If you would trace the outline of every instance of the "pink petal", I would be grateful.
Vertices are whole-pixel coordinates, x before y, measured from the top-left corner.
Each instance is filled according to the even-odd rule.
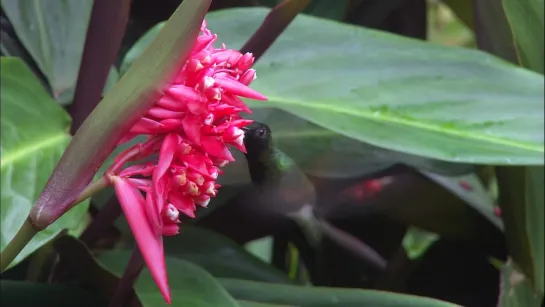
[[[210,155],[224,160],[231,161],[235,161],[231,153],[227,147],[224,142],[223,142],[218,138],[214,136],[204,136],[201,138],[201,142],[203,149]]]
[[[205,103],[204,102],[196,101],[191,101],[187,103],[187,105],[188,111],[196,115],[203,115],[207,113],[208,113],[208,109]]]
[[[183,123],[181,119],[165,119],[160,122],[163,126],[165,131],[171,131],[179,129],[183,126]]]
[[[172,203],[179,211],[180,212],[187,216],[191,218],[195,218],[195,209],[196,209],[194,201],[192,198],[184,195],[180,195],[179,193],[173,193],[169,196]]]
[[[184,162],[187,163],[188,168],[189,168],[198,172],[202,174],[208,174],[208,171],[206,165],[206,157],[203,155],[199,155],[196,153],[191,153],[193,154],[185,155],[179,155],[178,158]]]
[[[179,234],[179,225],[175,224],[168,224],[163,227],[163,231],[162,232],[163,236],[171,236]]]
[[[171,295],[169,287],[161,234],[156,233],[152,228],[146,214],[145,208],[145,202],[140,192],[133,187],[126,181],[117,177],[114,181],[114,187],[118,198],[142,255],[150,271],[152,276],[165,300],[169,305],[171,301]]]
[[[206,48],[215,40],[216,36],[208,35],[202,35],[198,37],[196,42],[192,50],[199,51]]]
[[[174,111],[184,111],[186,110],[186,106],[183,102],[176,100],[173,98],[169,96],[164,96],[156,102],[156,105],[161,107],[167,109]]]
[[[130,184],[138,189],[146,192],[150,192],[152,184],[151,180],[147,179],[135,178],[127,178],[127,180]]]
[[[168,94],[177,99],[183,101],[200,101],[202,100],[202,96],[196,91],[192,88],[184,85],[172,85],[168,90]]]
[[[254,60],[253,54],[251,53],[245,53],[240,59],[238,63],[238,68],[243,71],[245,71],[250,68],[253,64]]]
[[[156,118],[163,119],[169,119],[173,118],[175,119],[180,118],[180,119],[184,117],[185,113],[186,112],[180,112],[169,110],[161,107],[155,106],[157,107],[153,107],[148,110],[148,114]]]
[[[169,133],[165,138],[161,147],[160,153],[156,169],[153,174],[154,180],[158,180],[163,177],[166,172],[170,166],[174,157],[174,153],[175,153],[180,140],[177,134]]]
[[[162,125],[158,122],[154,120],[144,117],[142,118],[141,118],[139,122],[138,122],[130,129],[130,133],[135,134],[153,134],[158,132],[162,130]]]
[[[212,62],[217,63],[221,63],[226,62],[233,66],[236,65],[239,59],[242,55],[237,51],[233,50],[229,49],[231,50],[226,50],[218,52],[213,53],[211,56]]]
[[[202,121],[196,116],[192,114],[187,114],[187,115],[182,121],[184,131],[188,139],[192,142],[197,145],[200,145],[201,142],[200,137],[201,139],[201,134],[200,130],[202,125]]]
[[[217,87],[221,87],[233,94],[244,97],[249,98],[256,100],[268,100],[265,96],[256,91],[241,83],[236,80],[228,78],[220,78],[215,78],[215,83]]]
[[[128,167],[121,171],[119,175],[121,177],[128,177],[137,175],[146,176],[151,176],[155,167],[156,166],[150,163],[141,163],[143,164],[139,164]]]
[[[239,98],[233,95],[225,94],[223,95],[222,96],[222,101],[232,106],[240,109],[247,113],[251,114],[252,112],[244,102]]]
[[[256,79],[256,71],[253,69],[249,69],[240,77],[239,81],[245,85],[249,85],[252,81]]]

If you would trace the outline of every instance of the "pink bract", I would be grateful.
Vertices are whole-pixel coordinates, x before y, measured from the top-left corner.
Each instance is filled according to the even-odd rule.
[[[197,207],[206,207],[212,198],[216,196],[220,186],[216,182],[221,168],[234,160],[229,148],[230,145],[245,153],[243,128],[253,121],[241,118],[240,112],[251,112],[240,97],[266,101],[265,96],[247,86],[256,78],[255,70],[251,69],[254,59],[251,53],[242,54],[236,50],[213,47],[218,36],[208,31],[205,21],[189,58],[178,74],[174,82],[166,92],[131,129],[120,143],[128,141],[137,135],[147,135],[147,141],[135,145],[118,155],[113,166],[106,173],[113,184],[118,198],[145,261],[166,302],[170,304],[171,298],[165,264],[162,237],[179,234],[180,213],[193,218]],[[135,162],[129,167],[121,168],[127,162]]]

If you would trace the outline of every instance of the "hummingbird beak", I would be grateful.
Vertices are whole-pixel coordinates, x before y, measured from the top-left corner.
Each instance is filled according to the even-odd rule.
[[[249,131],[249,127],[247,126],[245,126],[241,128],[245,133]]]

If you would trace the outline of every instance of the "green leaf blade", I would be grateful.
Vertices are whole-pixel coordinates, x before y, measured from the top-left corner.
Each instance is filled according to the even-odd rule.
[[[259,73],[253,87],[268,97],[268,102],[250,102],[250,108],[276,107],[321,126],[354,139],[389,149],[446,161],[491,164],[543,164],[544,147],[543,142],[543,76],[517,67],[483,52],[459,48],[439,46],[380,32],[341,24],[308,16],[299,15],[254,67]],[[256,29],[268,10],[262,9],[232,9],[208,14],[209,25],[228,46],[237,47]],[[244,20],[233,22],[238,14],[248,15]],[[308,36],[308,28],[324,35]]]
[[[64,105],[70,101],[77,78],[92,5],[92,1],[87,0],[79,1],[61,0],[46,4],[42,1],[25,0],[19,1],[1,0],[2,7],[11,22],[18,37],[35,61],[48,80],[55,98]]]
[[[19,58],[1,58],[1,113],[0,118],[1,134],[1,208],[1,239],[0,244],[2,251],[26,219],[31,208],[65,149],[71,138],[68,132],[70,121],[68,114],[52,100],[32,73]],[[81,223],[87,211],[88,201],[74,208],[50,227],[39,233],[23,250],[12,263],[10,267],[14,266],[49,241],[64,228],[75,228]]]
[[[510,255],[524,276],[531,284],[535,293],[543,295],[544,291],[544,248],[545,244],[544,215],[543,167],[500,167],[496,171],[498,179],[500,202],[505,229],[506,240]]]
[[[544,70],[544,60],[543,56],[544,52],[544,0],[503,0],[502,2],[515,40],[519,59],[521,65],[543,74]]]
[[[407,307],[411,306],[426,307],[453,307],[458,305],[453,304],[429,298],[372,290],[350,289],[281,285],[222,278],[219,281],[227,291],[237,299],[266,303],[290,305],[302,307],[329,307],[333,306],[354,307],[366,306],[381,307]]]
[[[169,277],[169,282],[172,294],[172,306],[217,307],[239,307],[237,303],[217,281],[203,269],[195,265],[185,261],[169,257],[166,260]],[[135,287],[136,292],[143,306],[155,307],[168,306],[158,291],[156,286],[148,270],[144,269],[138,278]],[[101,255],[98,260],[102,264],[114,273],[120,276],[123,272],[126,264],[130,257],[131,251],[109,251]]]

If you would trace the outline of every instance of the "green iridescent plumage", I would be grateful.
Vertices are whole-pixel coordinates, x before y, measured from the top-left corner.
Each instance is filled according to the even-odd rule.
[[[266,124],[255,122],[249,126],[244,128],[245,132],[244,144],[247,150],[246,157],[251,178],[254,186],[259,192],[260,203],[267,205],[266,211],[272,211],[287,214],[299,211],[304,205],[314,203],[315,197],[314,187],[303,172],[297,167],[293,160],[274,146],[271,130]]]

